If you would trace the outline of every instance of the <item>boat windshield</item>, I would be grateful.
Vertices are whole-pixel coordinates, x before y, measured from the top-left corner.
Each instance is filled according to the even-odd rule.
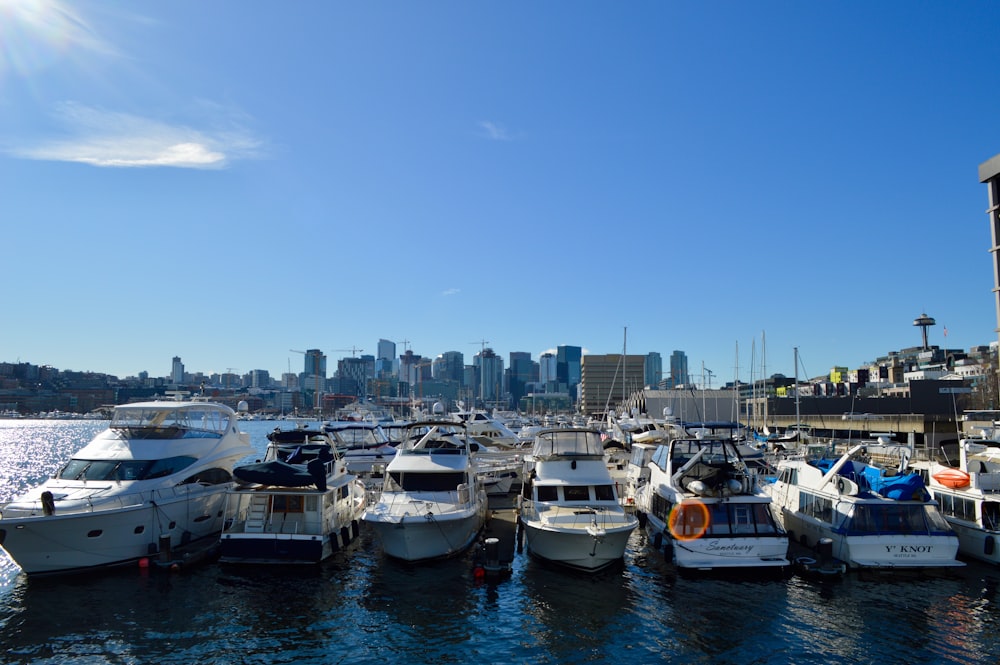
[[[603,457],[604,452],[599,433],[594,430],[575,430],[542,431],[536,437],[533,447],[533,455],[543,458],[553,456],[584,456]]]
[[[408,492],[426,492],[455,491],[459,486],[466,482],[465,474],[460,471],[454,472],[417,473],[410,472],[406,473],[394,472],[390,473],[390,482],[385,489],[392,491],[398,491],[395,487]]]
[[[887,502],[876,504],[857,504],[843,527],[844,532],[853,535],[888,534],[948,534],[953,532],[938,510],[936,504],[907,504]]]
[[[204,405],[193,404],[185,407],[169,406],[120,406],[115,409],[109,428],[123,432],[133,438],[222,437],[230,427],[230,415],[224,411]]]
[[[196,458],[188,456],[179,456],[158,460],[95,460],[71,459],[56,476],[61,479],[72,480],[91,480],[112,481],[145,480],[168,476],[186,468],[195,462]]]

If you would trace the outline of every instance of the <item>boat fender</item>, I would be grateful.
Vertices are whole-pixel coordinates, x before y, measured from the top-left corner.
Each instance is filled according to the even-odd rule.
[[[332,551],[336,552],[341,548],[341,544],[339,540],[339,536],[337,532],[332,532],[329,534],[329,538],[331,545]]]
[[[358,537],[359,533],[359,524],[356,519],[351,521],[351,532],[352,538]]]
[[[637,511],[636,515],[638,523],[641,528],[645,528],[647,521],[647,517],[645,513],[641,511]]]
[[[41,495],[41,499],[43,514],[49,516],[54,514],[55,510],[53,493],[49,491],[44,491]]]
[[[349,543],[351,538],[350,536],[350,532],[349,528],[345,525],[340,530],[342,541],[345,546]]]
[[[663,543],[663,537],[662,533],[658,533],[654,535],[653,542],[654,546],[658,551],[662,547]]]
[[[984,541],[984,554],[989,556],[993,555],[995,547],[995,542],[993,536],[987,536]]]

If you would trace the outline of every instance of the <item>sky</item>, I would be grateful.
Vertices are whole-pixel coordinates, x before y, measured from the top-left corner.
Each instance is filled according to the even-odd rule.
[[[774,373],[814,377],[837,365],[853,368],[921,341],[913,320],[924,313],[936,319],[929,343],[959,350],[997,340],[987,191],[977,166],[1000,152],[999,3],[988,1],[770,1],[327,2],[0,0],[0,264],[4,280],[0,311],[0,362],[24,362],[67,370],[167,376],[176,355],[190,372],[302,371],[304,349],[321,349],[334,362],[355,352],[374,355],[382,337],[425,357],[460,350],[469,364],[481,349],[539,354],[567,344],[594,354],[659,352],[667,369],[671,352],[684,351],[696,381],[712,385]]]

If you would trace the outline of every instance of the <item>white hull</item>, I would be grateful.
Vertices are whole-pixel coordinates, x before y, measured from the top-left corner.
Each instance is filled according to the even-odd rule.
[[[485,497],[482,509],[449,514],[421,513],[399,515],[369,511],[365,516],[365,523],[374,530],[382,544],[383,550],[389,556],[407,561],[417,561],[448,557],[462,553],[472,544],[485,524]]]
[[[0,522],[3,532],[3,546],[27,574],[45,574],[130,564],[157,553],[161,536],[170,535],[171,548],[206,537],[217,537],[222,528],[226,486],[203,488],[193,484],[190,494],[174,494],[173,498],[164,497],[165,492],[155,492],[155,506],[150,501],[124,508],[27,517],[5,518]]]
[[[657,548],[667,545],[674,563],[679,568],[702,570],[738,569],[749,568],[771,568],[788,566],[789,562],[787,558],[788,540],[784,534],[764,537],[731,537],[725,538],[709,536],[683,540],[671,537],[665,523],[653,516],[647,516],[646,531],[649,538]]]
[[[523,522],[524,533],[528,552],[537,557],[563,565],[588,571],[597,571],[623,559],[628,540],[635,527],[634,523],[621,526],[614,530],[589,530],[585,527],[572,529],[547,529],[537,522]]]
[[[919,568],[956,567],[964,565],[956,559],[959,540],[955,536],[923,534],[915,535],[892,534],[888,535],[846,535],[837,532],[829,525],[813,519],[803,517],[784,508],[780,517],[786,529],[800,539],[805,538],[807,544],[814,544],[821,538],[830,538],[833,542],[832,555],[852,568]]]
[[[976,525],[972,525],[953,518],[946,518],[959,537],[959,552],[963,555],[991,564],[1000,565],[1000,532],[986,530]]]

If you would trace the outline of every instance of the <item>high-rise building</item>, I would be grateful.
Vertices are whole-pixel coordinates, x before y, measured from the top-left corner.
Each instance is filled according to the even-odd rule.
[[[509,352],[509,378],[508,383],[510,396],[513,403],[517,404],[521,398],[527,394],[527,384],[537,381],[538,373],[538,365],[532,361],[530,352]]]
[[[557,381],[556,369],[557,365],[556,355],[549,352],[541,354],[539,361],[539,381],[542,385],[546,386]],[[552,392],[557,391],[554,385]]]
[[[435,380],[444,381],[452,381],[462,385],[464,377],[464,356],[461,352],[455,351],[447,351],[438,356],[433,362],[432,367],[432,375]]]
[[[304,355],[304,374],[312,376],[317,375],[325,379],[327,375],[327,369],[326,365],[327,357],[320,349],[308,349]]]
[[[582,348],[575,346],[557,346],[557,366],[556,371],[560,391],[566,391],[571,397],[577,394],[577,388],[581,381],[581,370]]]
[[[178,386],[184,382],[184,366],[180,357],[176,356],[172,358],[171,383]]]
[[[675,350],[670,357],[670,374],[667,387],[672,388],[691,383],[688,372],[688,360],[686,355],[683,351]]]
[[[474,388],[474,393],[484,406],[489,402],[496,402],[504,392],[503,380],[504,370],[502,357],[498,356],[492,348],[486,348],[474,357],[474,364],[477,370],[477,384]]]
[[[644,373],[644,387],[657,387],[662,379],[662,356],[657,352],[650,352],[646,357]]]
[[[396,346],[395,342],[384,339],[379,339],[377,347],[377,353],[375,361],[375,376],[378,378],[389,378],[398,374],[398,363],[396,359]]]
[[[646,355],[626,355],[616,354],[598,355],[590,354],[582,358],[580,390],[580,409],[582,413],[593,415],[603,414],[606,406],[611,409],[621,405],[628,395],[642,388],[642,383],[644,376]]]

